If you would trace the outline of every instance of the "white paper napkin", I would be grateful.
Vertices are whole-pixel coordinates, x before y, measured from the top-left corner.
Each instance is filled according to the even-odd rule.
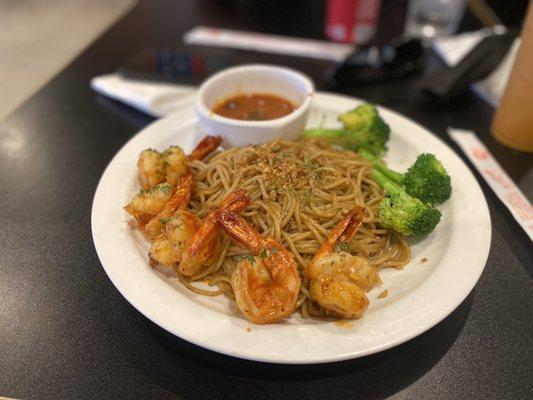
[[[432,44],[433,49],[449,67],[454,67],[484,38],[493,33],[493,30],[485,28],[477,31],[466,32],[456,35],[435,38]],[[497,107],[506,85],[520,43],[520,39],[516,39],[508,53],[497,68],[486,78],[471,85],[471,89],[480,97],[493,107]],[[505,29],[504,27],[496,27],[501,31]]]
[[[494,108],[498,107],[500,99],[504,91],[511,72],[512,67],[520,44],[520,39],[517,38],[504,58],[498,67],[492,71],[488,77],[471,85],[471,89]]]
[[[457,35],[449,36],[444,36],[435,38],[432,43],[432,47],[436,54],[438,54],[449,67],[455,67],[482,39],[491,34],[491,30],[487,29],[481,29],[481,30],[466,32]]]
[[[161,117],[166,115],[172,111],[188,106],[194,102],[196,92],[196,88],[192,86],[158,82],[126,79],[117,74],[111,74],[98,76],[92,79],[90,85],[92,89],[104,95],[124,103],[150,115],[157,117]]]

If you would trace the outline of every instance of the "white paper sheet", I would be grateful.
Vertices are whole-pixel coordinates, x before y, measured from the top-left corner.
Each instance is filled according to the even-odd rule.
[[[204,27],[196,27],[184,34],[183,41],[187,44],[196,44],[230,48],[235,48],[270,53],[298,56],[337,61],[343,61],[354,49],[354,45],[333,43],[331,42],[257,33]]]
[[[474,132],[460,129],[448,128],[448,134],[452,140],[456,142],[494,192],[507,208],[529,237],[533,242],[533,207],[525,196],[499,164],[481,141],[477,137]]]

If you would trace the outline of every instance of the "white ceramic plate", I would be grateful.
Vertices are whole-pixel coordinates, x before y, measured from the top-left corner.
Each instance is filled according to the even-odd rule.
[[[443,218],[436,230],[426,238],[412,243],[413,261],[402,270],[382,270],[383,285],[369,292],[371,304],[363,318],[342,326],[333,322],[307,321],[296,315],[285,322],[266,326],[253,325],[238,314],[224,297],[207,297],[195,295],[182,286],[173,274],[160,268],[154,271],[148,264],[148,244],[138,232],[128,226],[129,217],[121,209],[138,190],[136,163],[139,153],[149,147],[162,150],[173,143],[190,152],[199,136],[196,116],[191,106],[155,122],[135,136],[118,152],[104,172],[95,194],[92,211],[92,229],[95,246],[104,269],[121,294],[137,309],[155,323],[183,339],[208,349],[240,358],[277,363],[320,363],[354,358],[378,352],[400,344],[426,331],[445,318],[465,299],[476,283],[485,265],[489,250],[491,237],[490,217],[484,196],[473,175],[457,155],[442,142],[421,126],[385,108],[379,110],[392,129],[388,158],[392,167],[402,170],[408,167],[420,152],[434,152],[444,164],[452,178],[453,192],[451,199],[441,206]],[[307,126],[316,126],[322,122],[326,126],[335,126],[337,115],[357,105],[359,100],[320,92],[315,98]],[[387,288],[389,296],[380,300],[376,296]],[[424,263],[419,262],[423,258],[429,259]]]

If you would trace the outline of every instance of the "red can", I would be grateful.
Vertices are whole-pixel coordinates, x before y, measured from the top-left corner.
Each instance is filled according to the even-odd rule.
[[[381,0],[328,0],[326,7],[326,33],[327,37],[334,41],[363,44],[371,40],[375,35],[377,27],[381,5]]]

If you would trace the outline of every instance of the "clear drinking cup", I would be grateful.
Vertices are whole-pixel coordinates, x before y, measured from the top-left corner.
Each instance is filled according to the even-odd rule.
[[[454,34],[457,30],[465,11],[466,4],[466,0],[409,0],[405,24],[404,33],[409,36],[430,39],[436,36],[444,36]]]

